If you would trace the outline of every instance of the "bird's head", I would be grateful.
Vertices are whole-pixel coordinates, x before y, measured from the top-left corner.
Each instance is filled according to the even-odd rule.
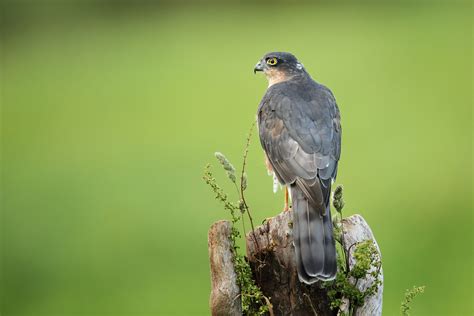
[[[277,83],[289,80],[290,79],[297,75],[305,73],[304,67],[297,59],[293,54],[285,52],[272,52],[266,54],[256,65],[254,69],[254,74],[258,71],[264,72],[268,80],[270,86]]]

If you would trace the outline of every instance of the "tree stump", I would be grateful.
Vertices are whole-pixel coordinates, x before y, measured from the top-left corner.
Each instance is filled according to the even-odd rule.
[[[212,288],[209,302],[213,316],[238,315],[242,314],[240,294],[240,290],[236,281],[236,274],[234,270],[232,246],[229,238],[230,238],[232,224],[228,221],[218,221],[211,226],[208,235],[208,246],[210,261],[211,278]]]
[[[322,287],[320,282],[309,285],[300,282],[297,275],[292,232],[292,210],[282,213],[268,220],[246,236],[247,252],[247,257],[253,272],[256,283],[262,290],[263,294],[270,298],[274,315],[337,315],[337,310],[330,310],[330,303],[326,289]],[[228,237],[230,233],[230,222],[221,221],[214,224],[209,231],[209,251],[211,262],[211,270],[212,288],[210,306],[213,315],[239,315],[242,313],[236,307],[239,290],[235,283],[236,277],[232,264],[232,254]],[[350,248],[352,244],[372,239],[380,256],[380,251],[369,226],[359,214],[342,220],[342,226],[344,233],[344,248],[349,251],[349,264],[351,268],[355,263],[353,256],[354,247]],[[354,315],[381,315],[383,287],[382,283],[376,294],[366,299],[364,305],[355,310]],[[370,277],[358,280],[357,287],[362,290],[368,287],[374,281]],[[346,300],[340,308],[341,312],[347,313],[350,307]],[[379,278],[383,278],[381,270]],[[229,309],[223,312],[227,305]],[[216,235],[217,231],[222,233]]]

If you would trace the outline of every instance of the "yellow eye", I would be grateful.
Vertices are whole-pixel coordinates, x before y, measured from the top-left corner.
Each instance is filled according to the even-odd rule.
[[[267,64],[271,66],[272,66],[276,65],[278,61],[277,58],[273,57],[272,58],[268,58],[266,61]]]

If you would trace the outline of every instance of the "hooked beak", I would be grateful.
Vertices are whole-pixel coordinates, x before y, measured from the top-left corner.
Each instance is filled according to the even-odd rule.
[[[255,75],[257,71],[263,71],[263,66],[261,62],[258,62],[254,68],[254,73]]]

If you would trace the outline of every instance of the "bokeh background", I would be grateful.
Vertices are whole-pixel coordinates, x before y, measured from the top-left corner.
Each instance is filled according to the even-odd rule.
[[[246,137],[267,84],[263,76],[253,76],[253,67],[265,52],[276,50],[290,51],[297,55],[314,78],[332,88],[341,109],[343,128],[343,150],[337,182],[345,185],[346,215],[361,213],[371,225],[382,251],[385,276],[384,315],[397,315],[405,289],[415,285],[427,285],[426,293],[413,303],[413,315],[473,315],[472,153],[472,5],[469,1],[352,3],[255,1],[133,3],[94,0],[86,1],[2,1],[1,50],[2,161],[1,166],[1,315],[207,315],[210,286],[207,247],[207,230],[214,220],[229,218],[201,178],[204,165],[213,162],[215,174],[224,187],[232,190],[212,154],[221,150],[239,167]],[[273,194],[271,180],[266,173],[256,132],[249,152],[249,183],[248,200],[257,223],[282,211],[282,193]]]

